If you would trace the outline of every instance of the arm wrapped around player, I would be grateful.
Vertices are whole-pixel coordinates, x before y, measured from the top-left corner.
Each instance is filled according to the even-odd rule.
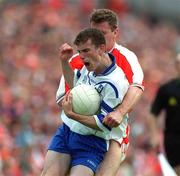
[[[121,123],[118,127],[114,128],[111,128],[104,124],[103,121],[104,117],[109,113],[113,111],[121,102],[123,98],[127,88],[127,86],[121,86],[123,85],[117,86],[113,86],[116,85],[111,82],[111,83],[107,84],[108,83],[104,84],[103,88],[101,92],[103,98],[100,105],[100,113],[96,115],[94,115],[94,117],[99,128],[106,133],[106,139],[113,139],[118,140],[125,136],[126,136],[126,131],[128,124],[128,114],[126,114],[123,118]],[[107,134],[108,132],[108,136]]]

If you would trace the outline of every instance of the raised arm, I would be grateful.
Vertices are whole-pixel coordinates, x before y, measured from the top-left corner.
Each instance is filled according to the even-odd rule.
[[[73,48],[68,44],[66,43],[62,45],[59,49],[59,56],[61,64],[62,70],[64,77],[65,80],[68,84],[71,89],[73,86],[74,72],[71,68],[69,64],[69,57],[70,59],[73,55]]]

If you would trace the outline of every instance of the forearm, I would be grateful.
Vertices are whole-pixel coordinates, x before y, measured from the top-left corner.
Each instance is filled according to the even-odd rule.
[[[87,126],[96,130],[98,130],[102,131],[98,126],[93,116],[89,116],[77,114],[73,112],[72,112],[68,114],[67,115],[67,116],[74,120],[75,120]]]
[[[135,104],[137,104],[137,103],[141,97],[143,93],[143,90],[142,89],[138,87],[130,86],[127,93],[126,94],[122,102],[117,108],[116,110],[119,111],[122,116],[123,116],[132,110]]]
[[[73,89],[73,82],[74,76],[74,72],[71,68],[68,61],[62,61],[61,64],[62,69],[65,80],[71,89],[72,87]]]

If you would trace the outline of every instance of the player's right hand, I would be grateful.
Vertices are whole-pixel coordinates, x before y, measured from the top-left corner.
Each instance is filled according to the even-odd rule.
[[[73,48],[68,44],[66,43],[62,45],[59,49],[59,56],[61,61],[68,61],[73,55]]]

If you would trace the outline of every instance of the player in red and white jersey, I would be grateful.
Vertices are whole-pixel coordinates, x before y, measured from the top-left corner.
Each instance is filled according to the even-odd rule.
[[[123,70],[131,86],[139,87],[140,89],[144,90],[144,88],[143,73],[137,57],[133,52],[122,46],[116,43],[115,44],[114,46],[109,53],[113,54],[114,57],[115,55],[117,65]],[[72,68],[80,70],[83,66],[83,64],[79,54],[75,54],[69,61]],[[57,101],[61,99],[65,93],[66,92],[69,90],[69,86],[66,84],[64,87],[64,82],[65,81],[61,82],[59,86],[59,90],[57,92]]]
[[[92,28],[96,28],[103,32],[106,40],[107,46],[106,50],[115,56],[117,65],[123,70],[128,80],[130,85],[127,93],[123,101],[116,109],[116,110],[108,114],[104,119],[104,124],[110,127],[116,127],[120,124],[122,119],[125,114],[132,110],[134,106],[142,96],[144,88],[144,79],[143,72],[139,63],[137,57],[133,52],[122,46],[116,43],[116,40],[119,32],[117,15],[113,11],[106,9],[99,9],[92,12],[90,19],[90,25]],[[121,146],[116,142],[112,140],[110,144],[109,150],[106,154],[104,161],[102,163],[97,175],[115,175],[118,169],[120,164],[122,161],[120,155],[123,148],[128,145],[128,138],[126,138],[121,145]],[[67,84],[65,85],[63,76],[62,78],[56,95],[56,100],[59,105],[61,101],[66,92],[69,88]],[[81,59],[77,53],[69,60],[70,64],[73,69],[81,69],[83,66]],[[66,80],[68,79],[65,74]],[[121,83],[121,80],[118,81]]]

